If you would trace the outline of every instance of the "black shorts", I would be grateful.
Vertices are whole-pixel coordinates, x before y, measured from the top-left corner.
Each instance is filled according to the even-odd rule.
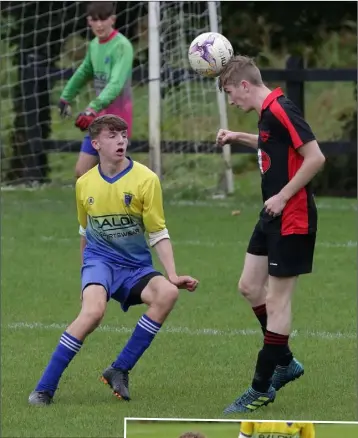
[[[270,276],[279,277],[292,277],[312,272],[313,260],[316,237],[316,233],[304,234],[281,235],[277,233],[267,233],[263,232],[259,221],[254,230],[249,243],[247,251],[249,253],[255,255],[268,257],[268,271]]]
[[[161,276],[163,275],[159,272],[155,272],[155,271],[148,274],[141,278],[140,279],[131,289],[127,298],[125,302],[125,306],[129,306],[128,307],[136,305],[142,304],[143,302],[141,298],[141,294],[144,289],[152,278],[157,276]]]

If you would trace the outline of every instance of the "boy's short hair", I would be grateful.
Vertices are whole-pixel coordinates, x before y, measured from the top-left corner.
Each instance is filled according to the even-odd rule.
[[[204,435],[199,432],[185,432],[187,433],[183,433],[179,438],[207,438]]]
[[[235,56],[230,60],[221,74],[220,73],[218,84],[220,91],[226,86],[229,85],[239,86],[242,80],[246,80],[254,85],[262,85],[263,83],[260,71],[255,62],[252,58],[246,56],[238,55],[240,56]]]
[[[115,15],[116,9],[116,3],[114,2],[98,1],[93,1],[95,2],[90,2],[88,6],[87,7],[87,16],[93,17],[92,18],[92,19],[97,20],[105,20],[109,18],[110,16]]]
[[[108,114],[96,118],[89,126],[88,130],[90,138],[93,140],[99,136],[103,129],[107,129],[114,132],[120,132],[124,131],[128,129],[128,125],[125,120],[115,115]]]

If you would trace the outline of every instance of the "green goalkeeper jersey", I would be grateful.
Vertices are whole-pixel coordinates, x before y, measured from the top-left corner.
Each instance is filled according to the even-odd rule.
[[[108,113],[117,115],[123,118],[129,123],[131,122],[132,108],[131,83],[131,79],[133,60],[133,47],[130,41],[115,29],[106,40],[101,41],[97,38],[93,39],[90,44],[84,60],[66,85],[60,98],[71,103],[76,96],[89,79],[93,79],[96,96],[87,106],[91,108],[102,115]]]

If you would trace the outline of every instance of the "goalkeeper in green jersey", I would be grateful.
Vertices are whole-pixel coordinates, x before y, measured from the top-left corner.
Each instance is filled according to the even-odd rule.
[[[86,131],[91,122],[98,116],[106,114],[116,115],[124,119],[128,126],[128,135],[130,139],[132,124],[132,107],[131,80],[133,60],[133,46],[127,38],[114,29],[116,19],[115,14],[115,4],[111,2],[98,1],[89,3],[87,11],[87,20],[95,36],[89,46],[85,59],[68,82],[61,95],[59,104],[60,114],[64,117],[71,114],[70,104],[89,80],[93,78],[96,96],[76,119],[75,124],[81,131]],[[90,138],[86,135],[82,143],[75,170],[77,178],[84,174],[98,163],[98,153],[92,146]]]

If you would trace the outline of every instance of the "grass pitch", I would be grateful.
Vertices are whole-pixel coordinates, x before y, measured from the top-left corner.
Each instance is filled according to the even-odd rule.
[[[47,409],[28,407],[27,398],[39,378],[67,324],[73,320],[79,310],[80,266],[78,229],[73,188],[47,188],[34,191],[2,191],[2,287],[1,319],[2,353],[2,437],[118,437],[123,435],[123,417],[222,418],[222,410],[249,386],[262,337],[258,324],[246,302],[236,293],[236,283],[243,264],[244,253],[260,207],[258,198],[193,203],[173,203],[167,196],[166,215],[174,246],[178,272],[196,275],[202,283],[196,293],[182,292],[176,307],[162,331],[131,374],[131,394],[134,400],[127,404],[117,400],[99,380],[102,370],[110,364],[124,345],[145,307],[135,307],[124,315],[118,304],[111,302],[101,328],[89,337],[81,351],[64,375],[53,405]],[[301,277],[294,301],[294,335],[290,343],[296,356],[305,365],[306,373],[302,378],[282,390],[273,404],[255,413],[255,419],[336,420],[357,420],[356,353],[356,201],[340,199],[319,199],[320,220],[314,274]],[[231,211],[241,209],[241,216],[232,216]]]

